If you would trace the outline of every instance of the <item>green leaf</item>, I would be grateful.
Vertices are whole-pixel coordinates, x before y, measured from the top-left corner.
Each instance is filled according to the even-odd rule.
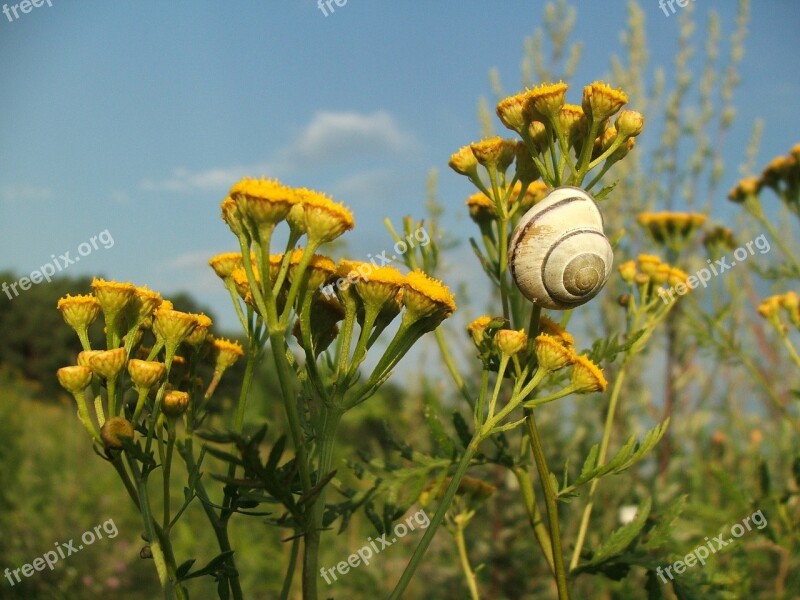
[[[456,454],[456,449],[454,441],[448,436],[441,421],[438,416],[440,408],[436,395],[430,390],[426,389],[423,395],[423,414],[434,442],[437,455],[444,455],[453,458]]]
[[[619,340],[620,334],[615,334],[607,338],[601,338],[594,343],[588,355],[591,360],[598,364],[605,361],[609,362],[613,362],[620,353],[628,353],[641,337],[646,333],[646,329],[642,329],[632,333],[627,336],[627,340],[623,344]]]
[[[181,581],[185,575],[189,572],[191,568],[196,561],[196,559],[189,559],[180,565],[176,570],[176,577],[178,581]]]
[[[461,442],[463,448],[467,448],[472,440],[472,434],[468,425],[463,416],[458,411],[454,411],[452,418],[453,424]]]
[[[608,185],[604,187],[598,192],[594,195],[595,201],[599,202],[607,198],[620,181],[617,180]]]
[[[625,551],[632,543],[642,529],[650,512],[651,506],[651,500],[648,496],[640,506],[636,516],[634,520],[613,532],[599,548],[594,552],[590,561],[583,566],[595,566],[607,561]]]
[[[663,545],[670,540],[674,522],[681,514],[685,506],[688,496],[684,494],[674,499],[666,508],[651,531],[648,534],[646,539],[641,546],[646,549],[656,549]]]

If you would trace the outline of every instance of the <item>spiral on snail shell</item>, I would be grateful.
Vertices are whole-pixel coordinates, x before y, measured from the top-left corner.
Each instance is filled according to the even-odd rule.
[[[611,246],[603,231],[602,215],[593,197],[581,188],[566,186],[555,189],[523,215],[512,234],[508,254],[509,265],[514,281],[525,297],[535,304],[547,309],[566,310],[586,303],[599,293],[604,286],[612,270],[613,254]]]

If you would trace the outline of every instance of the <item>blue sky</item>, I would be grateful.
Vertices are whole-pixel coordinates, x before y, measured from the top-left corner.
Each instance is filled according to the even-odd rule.
[[[205,262],[212,254],[235,249],[235,241],[218,216],[218,206],[227,189],[241,176],[277,176],[288,184],[321,189],[354,209],[357,227],[348,237],[348,251],[356,259],[392,246],[381,224],[383,216],[424,215],[425,179],[430,168],[440,169],[440,199],[452,209],[448,222],[465,240],[472,230],[461,209],[471,188],[445,166],[451,152],[478,137],[476,107],[479,96],[492,97],[487,72],[497,66],[508,91],[517,91],[523,40],[538,25],[543,3],[519,0],[494,2],[349,0],[326,18],[312,0],[281,2],[127,2],[52,0],[11,22],[0,13],[0,268],[25,274],[65,252],[107,229],[115,241],[113,248],[96,250],[68,269],[72,275],[96,273],[149,286],[166,294],[186,289],[213,310],[222,326],[236,327],[226,294]],[[728,140],[726,189],[734,180],[754,118],[766,120],[760,163],[786,150],[800,138],[799,81],[800,4],[793,0],[763,0],[754,7],[736,102],[740,118]],[[575,35],[587,48],[575,81],[581,85],[609,74],[609,54],[619,51],[619,33],[625,21],[625,1],[580,4]],[[644,1],[652,63],[663,65],[669,75],[676,48],[678,17],[665,17],[655,0]],[[732,0],[694,0],[698,16],[713,8],[721,13],[726,34],[731,31],[736,3]],[[454,281],[477,269],[454,258],[451,262]]]

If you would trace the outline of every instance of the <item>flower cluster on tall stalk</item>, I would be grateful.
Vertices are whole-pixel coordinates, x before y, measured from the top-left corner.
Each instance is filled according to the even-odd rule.
[[[446,522],[454,534],[471,597],[479,598],[479,589],[463,543],[463,531],[473,511],[452,511],[450,503],[462,493],[462,481],[469,468],[481,464],[475,458],[484,442],[520,430],[520,454],[506,460],[518,482],[534,535],[551,570],[560,599],[569,598],[569,571],[577,572],[591,515],[593,494],[601,477],[628,467],[658,443],[666,428],[666,422],[654,428],[634,453],[632,440],[606,463],[616,408],[628,360],[642,349],[655,329],[677,302],[662,302],[656,290],[671,279],[685,281],[683,271],[644,257],[620,267],[623,281],[630,287],[623,303],[628,312],[627,343],[591,353],[577,351],[573,337],[565,329],[572,311],[565,312],[560,324],[541,314],[541,309],[527,301],[515,286],[509,272],[508,253],[511,233],[523,215],[555,188],[567,185],[591,191],[611,168],[635,149],[635,138],[643,131],[644,119],[638,111],[624,109],[627,94],[599,81],[584,86],[581,104],[567,104],[567,84],[560,82],[537,86],[499,101],[496,111],[503,125],[518,135],[518,139],[488,138],[463,147],[452,155],[449,164],[455,172],[468,178],[478,191],[465,201],[470,215],[481,236],[470,241],[483,270],[497,290],[500,309],[497,315],[482,315],[467,326],[481,364],[481,379],[472,390],[440,334],[437,338],[446,366],[471,408],[474,428],[449,476],[435,514],[391,597],[400,599],[440,524]],[[547,410],[546,404],[569,396],[606,391],[608,383],[599,361],[612,359],[621,352],[626,356],[614,382],[602,442],[587,459],[580,479],[561,485],[548,467],[546,447],[536,423],[537,410]],[[571,565],[565,562],[558,503],[574,495],[576,488],[590,481],[592,485],[575,544]],[[535,466],[543,499],[543,510],[530,477],[530,456]],[[435,249],[426,248],[422,259],[435,264]],[[598,201],[609,195],[613,185],[594,193]]]

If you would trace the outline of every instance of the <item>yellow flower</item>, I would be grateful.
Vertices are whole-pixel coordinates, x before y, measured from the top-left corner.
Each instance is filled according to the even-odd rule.
[[[166,368],[163,363],[154,361],[148,361],[137,359],[131,359],[128,363],[128,371],[136,388],[147,391],[162,379],[166,372]]]
[[[547,334],[556,338],[564,345],[570,348],[574,346],[574,339],[572,335],[547,316],[541,316],[539,324],[539,332]]]
[[[73,296],[68,295],[58,300],[57,309],[61,311],[65,322],[77,332],[85,332],[88,327],[98,316],[100,309],[100,304],[94,296],[90,295],[81,295]]]
[[[298,192],[304,211],[304,221],[309,240],[318,243],[330,242],[354,227],[354,220],[351,211],[342,204],[335,202],[325,195],[315,191],[301,188]]]
[[[547,372],[555,371],[564,367],[571,363],[575,356],[574,352],[571,347],[565,346],[560,338],[550,335],[542,333],[535,338],[535,344],[534,348],[538,364],[540,368]]]
[[[164,343],[167,348],[168,355],[173,354],[177,348],[189,335],[197,325],[197,321],[194,315],[178,311],[163,308],[163,306],[158,308],[154,314],[153,331],[157,340]]]
[[[127,355],[125,348],[118,348],[113,350],[100,351],[93,355],[89,360],[89,365],[92,371],[99,376],[104,378],[109,381],[115,379],[125,366]]]
[[[707,219],[706,215],[698,213],[686,213],[665,211],[658,213],[647,212],[641,213],[636,220],[648,231],[655,241],[661,243],[668,241],[676,242],[686,239],[698,228],[703,226]]]
[[[477,167],[478,163],[470,145],[461,147],[458,151],[451,155],[448,165],[457,173],[470,177],[477,175]]]
[[[130,283],[119,283],[115,281],[107,281],[103,279],[94,278],[91,285],[95,292],[95,296],[101,307],[104,314],[107,318],[107,324],[126,307],[129,302],[134,296],[136,292],[136,287]]]
[[[637,111],[631,110],[622,110],[615,121],[616,128],[622,136],[626,138],[635,137],[639,135],[642,131],[644,126],[644,116]]]
[[[190,397],[188,393],[183,391],[171,390],[164,395],[161,407],[164,414],[169,417],[177,417],[186,412],[190,402]]]
[[[763,300],[757,309],[759,315],[767,319],[773,319],[777,317],[781,307],[782,300],[782,296],[778,295],[774,295]]]
[[[161,295],[154,291],[150,290],[145,286],[140,286],[135,289],[134,297],[129,306],[136,310],[136,322],[140,323],[144,322],[151,317],[154,312],[163,302]]]
[[[242,214],[239,209],[236,202],[228,195],[221,204],[221,217],[226,223],[234,234],[238,236],[242,235],[245,231],[243,224],[243,219]]]
[[[547,129],[543,123],[539,121],[532,121],[528,129],[528,134],[533,146],[540,154],[547,149],[549,145],[549,137]]]
[[[597,391],[604,391],[607,387],[608,383],[605,378],[601,369],[585,355],[576,355],[573,359],[572,376],[571,381],[576,393],[589,393]]]
[[[467,331],[471,336],[476,346],[480,346],[486,338],[485,330],[494,319],[486,314],[477,318],[467,325]]]
[[[656,285],[661,285],[665,283],[669,280],[671,269],[670,265],[663,263],[659,264],[655,271],[651,276],[653,281]]]
[[[756,177],[747,177],[740,180],[734,188],[732,188],[728,195],[729,200],[738,203],[743,203],[749,196],[756,196],[759,194],[762,187],[762,181]]]
[[[594,147],[592,153],[592,158],[594,159],[600,156],[604,152],[610,148],[617,136],[617,131],[615,127],[611,126],[605,129],[594,141]]]
[[[203,344],[207,337],[209,328],[212,324],[212,320],[203,313],[190,315],[195,318],[196,326],[186,338],[185,342],[191,346],[198,347]]]
[[[224,280],[229,278],[235,269],[243,266],[243,255],[239,252],[230,252],[216,255],[210,259],[208,263],[219,277]],[[251,259],[254,263],[255,256],[251,254]]]
[[[527,344],[527,336],[524,330],[501,329],[496,332],[494,340],[495,345],[500,352],[507,355],[512,356],[516,354],[525,348]]]
[[[626,262],[619,265],[618,270],[623,280],[630,285],[633,283],[637,272],[636,266],[636,262],[632,260]]]
[[[487,167],[496,167],[499,171],[504,172],[512,162],[516,154],[516,141],[506,140],[499,137],[494,137],[472,143],[470,146],[477,162]]]
[[[537,180],[530,183],[526,188],[525,193],[520,202],[520,209],[523,213],[526,212],[533,206],[542,200],[547,196],[549,189],[543,181]],[[512,201],[516,199],[519,195],[522,185],[518,181],[513,188]]]
[[[731,229],[720,226],[715,226],[706,233],[703,240],[704,246],[709,249],[719,246],[734,250],[737,246],[733,232]]]
[[[503,99],[497,104],[496,112],[502,123],[508,128],[521,134],[527,125],[527,120],[525,116],[525,110],[527,93],[523,92]]]
[[[496,218],[496,213],[493,202],[482,192],[476,192],[469,197],[465,203],[467,205],[471,219],[478,225],[489,223]]]
[[[389,301],[394,299],[405,283],[405,277],[396,268],[389,266],[383,266],[372,270],[368,276],[358,279],[355,284],[356,291],[366,306],[373,306],[379,309],[385,305]]]
[[[671,287],[676,287],[680,285],[687,286],[688,288],[688,280],[689,276],[684,271],[679,268],[675,267],[671,267],[668,280]]]
[[[560,108],[558,115],[558,121],[563,132],[566,138],[569,142],[574,144],[577,138],[588,133],[588,126],[586,114],[580,105],[566,104]]]
[[[100,350],[89,350],[80,352],[77,357],[77,362],[79,366],[91,367],[90,362],[92,357],[104,351]]]
[[[526,115],[529,120],[546,121],[553,122],[558,116],[562,108],[565,104],[565,97],[568,85],[562,82],[552,84],[544,84],[536,86],[527,92],[526,105],[525,103]]]
[[[92,371],[89,367],[77,365],[60,368],[57,372],[57,377],[61,386],[74,395],[82,394],[86,387],[90,384],[92,377]]]
[[[416,270],[406,275],[404,288],[403,303],[412,319],[416,320],[425,317],[435,317],[440,321],[450,316],[456,309],[455,299],[447,287],[437,280],[429,277],[420,270]]]
[[[294,190],[276,180],[260,178],[262,179],[244,178],[232,186],[229,195],[235,201],[241,214],[245,215],[256,227],[273,225],[284,219],[292,206],[298,202],[298,197]]]
[[[135,432],[133,426],[126,418],[115,416],[106,421],[101,430],[100,434],[106,450],[113,449],[123,449],[123,439],[133,440]]]
[[[656,271],[662,260],[658,256],[642,254],[638,258],[638,266],[640,271],[648,276],[652,276]]]
[[[595,123],[599,123],[612,116],[618,112],[628,101],[628,97],[622,90],[614,89],[601,81],[596,81],[589,85],[584,87],[582,105],[584,111],[589,118]]]
[[[223,372],[237,362],[244,354],[243,348],[239,342],[232,342],[226,339],[215,339],[214,344],[216,355],[215,370]]]
[[[329,257],[322,255],[314,254],[307,266],[304,273],[304,277],[307,278],[307,284],[308,289],[315,290],[329,281],[336,274],[337,270],[336,264]],[[297,248],[292,252],[290,260],[289,278],[293,279],[295,275],[297,267],[304,254],[304,248]]]

